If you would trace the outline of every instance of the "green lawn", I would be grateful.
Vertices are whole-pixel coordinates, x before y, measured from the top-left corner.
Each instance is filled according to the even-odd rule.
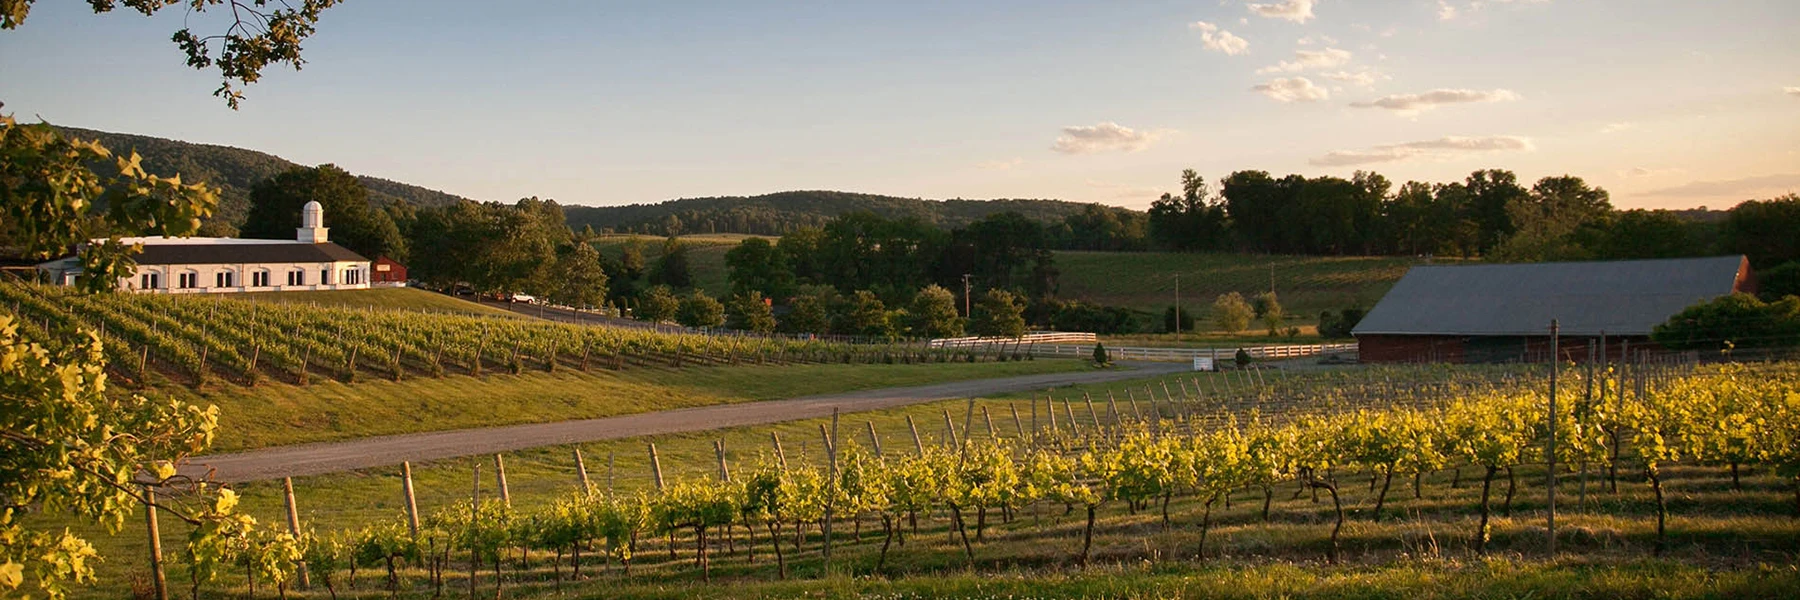
[[[1060,297],[1127,307],[1160,315],[1175,302],[1175,277],[1179,276],[1183,307],[1203,320],[1216,296],[1236,291],[1248,298],[1274,287],[1287,312],[1305,323],[1315,322],[1320,311],[1355,307],[1370,308],[1407,270],[1422,261],[1401,257],[1318,257],[1204,253],[1130,253],[1065,251],[1054,254],[1060,273]]]
[[[514,313],[426,290],[411,288],[376,288],[361,290],[345,290],[258,292],[230,295],[231,298],[277,303],[299,303],[333,307],[367,308],[489,316],[519,317]]]
[[[192,403],[219,405],[222,415],[215,450],[224,451],[392,434],[601,417],[685,407],[786,398],[853,390],[1086,369],[1084,363],[1068,359],[1001,363],[966,363],[746,366],[610,371],[504,374],[407,379],[399,382],[371,380],[348,384],[327,380],[308,386],[266,384],[251,388],[232,385],[214,386],[198,393],[180,385],[159,390]]]

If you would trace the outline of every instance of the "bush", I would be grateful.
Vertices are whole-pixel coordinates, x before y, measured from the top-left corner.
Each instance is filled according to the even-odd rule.
[[[1220,330],[1232,333],[1240,332],[1247,328],[1254,315],[1252,308],[1238,292],[1230,292],[1219,296],[1213,304],[1211,317],[1215,326]]]
[[[1238,367],[1248,367],[1253,361],[1253,357],[1244,349],[1240,348],[1235,352],[1234,361]]]
[[[1102,366],[1107,365],[1110,361],[1108,353],[1103,344],[1097,342],[1094,348],[1092,356],[1095,363]]]
[[[1176,333],[1182,331],[1191,332],[1195,330],[1194,326],[1196,319],[1192,310],[1186,307],[1170,306],[1165,309],[1163,320],[1164,333]]]
[[[1351,337],[1351,332],[1354,328],[1367,313],[1361,308],[1346,308],[1335,314],[1331,311],[1324,311],[1320,313],[1318,330],[1321,337],[1329,339],[1339,339]]]
[[[1759,297],[1767,302],[1776,302],[1786,297],[1800,295],[1800,261],[1791,261],[1758,274]]]
[[[1676,350],[1728,350],[1732,348],[1800,347],[1800,297],[1790,297],[1774,303],[1765,303],[1753,296],[1739,293],[1690,306],[1653,329],[1652,340],[1663,347]]]
[[[680,301],[676,318],[678,322],[687,327],[700,328],[707,328],[718,327],[725,323],[725,310],[723,305],[715,299],[699,291],[695,291]]]
[[[1113,307],[1078,301],[1057,303],[1049,320],[1050,327],[1058,331],[1089,332],[1100,334],[1132,333],[1137,330],[1137,324],[1131,311],[1121,307]]]
[[[1285,313],[1274,291],[1258,294],[1255,298],[1253,307],[1256,318],[1262,322],[1267,328],[1269,335],[1273,336],[1278,334],[1280,324],[1285,317]]]

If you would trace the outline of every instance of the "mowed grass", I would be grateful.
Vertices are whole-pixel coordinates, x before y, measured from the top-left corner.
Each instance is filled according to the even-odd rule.
[[[1006,363],[830,364],[701,367],[686,369],[652,369],[539,372],[406,379],[401,381],[368,380],[350,384],[326,380],[308,386],[266,384],[251,388],[232,385],[213,386],[200,393],[179,385],[156,390],[191,403],[219,405],[222,414],[214,451],[228,451],[371,436],[604,417],[676,408],[777,399],[867,389],[1089,369],[1081,360],[1043,360]]]
[[[1407,257],[1327,257],[1250,255],[1246,254],[1146,252],[1138,253],[1063,251],[1054,254],[1060,274],[1059,297],[1133,308],[1159,316],[1175,302],[1175,279],[1178,274],[1183,308],[1203,320],[1201,328],[1211,328],[1204,321],[1216,296],[1235,291],[1248,298],[1274,287],[1287,313],[1305,323],[1315,322],[1320,311],[1353,307],[1370,308],[1411,267],[1423,262]]]
[[[891,548],[884,570],[874,568],[882,545],[880,520],[839,521],[831,569],[825,569],[817,527],[808,528],[802,548],[784,547],[794,581],[778,582],[765,530],[754,532],[755,560],[749,558],[744,530],[733,532],[735,553],[722,544],[713,549],[712,583],[701,582],[688,532],[675,536],[673,558],[663,535],[644,534],[629,578],[591,552],[583,564],[584,581],[556,584],[548,553],[534,553],[528,567],[509,557],[506,598],[1415,598],[1791,598],[1800,587],[1800,530],[1789,482],[1764,469],[1748,470],[1738,491],[1722,466],[1671,465],[1664,470],[1671,514],[1669,552],[1661,559],[1649,558],[1655,537],[1655,501],[1639,470],[1628,464],[1613,494],[1599,468],[1591,471],[1584,497],[1576,474],[1563,475],[1558,518],[1560,554],[1549,556],[1544,545],[1544,472],[1538,467],[1520,467],[1512,505],[1503,504],[1506,478],[1495,480],[1492,552],[1482,556],[1472,550],[1481,485],[1474,467],[1426,474],[1416,498],[1410,477],[1396,477],[1381,521],[1374,520],[1370,474],[1344,469],[1335,472],[1345,512],[1340,564],[1327,564],[1333,513],[1328,495],[1315,500],[1289,481],[1272,489],[1269,520],[1261,518],[1262,489],[1240,489],[1214,508],[1202,559],[1199,525],[1206,507],[1190,494],[1174,498],[1166,527],[1156,506],[1134,512],[1116,500],[1100,508],[1091,567],[1076,564],[1082,541],[1081,513],[1050,502],[1018,509],[1010,520],[988,510],[985,536],[973,539],[974,563],[966,560],[943,511],[919,515],[919,531]],[[655,443],[665,476],[671,480],[718,477],[713,442],[723,440],[732,472],[740,474],[771,455],[778,435],[790,464],[821,464],[824,418],[772,425],[591,443],[506,454],[505,463],[513,506],[533,512],[579,489],[572,449],[581,449],[594,486],[624,492],[653,488],[647,445]],[[945,415],[974,443],[989,443],[986,415],[994,417],[993,437],[1017,438],[1011,409],[1020,408],[1020,425],[1030,429],[1030,405],[1020,400],[992,400],[942,402],[842,416],[838,443],[870,448],[872,424],[887,456],[913,453],[909,416],[927,446],[947,443]],[[401,517],[403,506],[398,468],[300,478],[294,485],[303,526],[327,532]],[[492,455],[414,465],[420,510],[428,514],[468,498],[476,463],[481,463],[480,495],[491,499],[498,491]],[[77,597],[105,598],[125,596],[134,575],[144,572],[144,535],[134,520],[117,536],[91,524],[69,524],[107,555],[99,583]],[[1091,428],[1096,422],[1079,398],[1086,391],[1101,399],[1150,386],[1166,408],[1160,377],[1026,392],[1015,396],[1068,398],[1077,424]],[[237,485],[246,511],[262,520],[279,522],[284,514],[280,481]],[[422,569],[403,569],[400,598],[428,598],[433,594]],[[376,569],[368,569],[355,592],[339,586],[340,597],[375,598],[388,593]],[[225,579],[207,585],[201,597],[242,597],[242,575],[227,571]],[[467,593],[461,558],[448,569],[445,593]],[[1206,398],[1241,374],[1181,375],[1200,378]],[[164,520],[165,548],[177,549],[187,529]],[[482,598],[493,593],[492,571],[485,569],[479,583]],[[169,579],[185,583],[186,567],[172,559]],[[1107,405],[1097,403],[1098,423],[1112,422]],[[295,597],[326,598],[316,588]]]
[[[376,288],[360,290],[337,290],[260,292],[233,294],[225,297],[263,302],[311,304],[320,306],[415,311],[481,316],[498,316],[515,318],[519,316],[510,312],[426,290],[411,288]]]

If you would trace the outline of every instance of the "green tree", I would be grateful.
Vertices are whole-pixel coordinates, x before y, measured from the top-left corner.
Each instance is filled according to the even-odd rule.
[[[387,255],[403,262],[407,257],[405,241],[388,213],[371,207],[367,190],[356,177],[333,165],[327,164],[315,168],[297,167],[256,185],[251,189],[249,214],[240,229],[240,236],[261,239],[294,239],[296,228],[301,225],[301,209],[308,201],[318,201],[323,206],[326,226],[331,230],[331,241],[370,258]]]
[[[1000,289],[990,289],[976,301],[974,308],[974,316],[971,320],[971,328],[976,335],[999,337],[1019,337],[1025,333],[1026,327],[1023,315],[1023,305],[1012,293]]]
[[[684,289],[692,286],[687,245],[681,242],[678,237],[670,236],[664,242],[663,254],[658,258],[654,270],[650,273],[649,281],[654,284],[666,285],[678,289]]]
[[[683,325],[695,328],[712,328],[722,326],[725,322],[725,308],[720,302],[701,291],[695,290],[680,300],[676,320]]]
[[[1790,296],[1800,295],[1800,261],[1790,261],[1774,268],[1764,270],[1757,274],[1759,290],[1759,296],[1766,301],[1774,302]]]
[[[1773,303],[1764,303],[1752,295],[1739,293],[1690,306],[1653,328],[1651,339],[1663,347],[1676,350],[1729,350],[1733,348],[1800,346],[1800,297],[1789,297]]]
[[[859,290],[844,299],[838,312],[836,329],[839,333],[880,338],[892,338],[896,333],[891,315],[879,297],[867,290]]]
[[[958,312],[955,297],[949,290],[934,284],[921,289],[914,298],[912,314],[915,323],[914,330],[917,335],[934,338],[946,338],[963,336],[964,330],[963,318]]]
[[[1744,202],[1733,208],[1723,224],[1721,233],[1725,246],[1732,252],[1746,255],[1755,267],[1764,268],[1795,260],[1800,260],[1800,237],[1793,233],[1800,230],[1800,195],[1789,194],[1769,200]]]
[[[759,333],[772,333],[776,327],[776,320],[769,302],[759,292],[751,291],[734,295],[726,305],[727,319],[727,326],[734,329]]]
[[[646,289],[639,299],[635,317],[640,320],[657,323],[671,321],[675,318],[682,302],[675,297],[667,286],[658,285]]]
[[[209,549],[231,548],[255,532],[256,520],[235,513],[236,495],[205,482],[184,483],[175,466],[210,446],[218,419],[217,406],[198,407],[175,400],[159,400],[108,391],[102,343],[90,330],[61,349],[48,349],[21,339],[14,318],[0,314],[0,500],[0,595],[11,597],[35,587],[50,598],[61,598],[69,586],[94,582],[93,566],[101,557],[87,541],[64,528],[48,529],[41,525],[58,519],[28,518],[33,512],[72,518],[100,524],[116,534],[136,508],[152,501],[145,479],[167,488],[155,500],[165,513],[197,527],[189,542],[208,559],[223,558]],[[270,549],[292,546],[292,538],[268,537]]]
[[[753,291],[777,298],[784,298],[791,294],[794,276],[785,254],[765,238],[748,238],[726,253],[725,257],[733,292],[739,294]]]
[[[1233,333],[1241,332],[1248,326],[1254,316],[1254,312],[1252,308],[1238,292],[1230,292],[1217,297],[1212,306],[1211,317],[1216,328],[1222,331]]]
[[[782,332],[801,334],[825,334],[830,332],[832,327],[831,310],[836,301],[836,293],[828,286],[802,286],[789,305],[788,313],[779,321],[779,328]]]
[[[20,126],[9,116],[0,114],[0,215],[5,217],[0,228],[30,258],[46,258],[78,251],[83,273],[79,283],[90,292],[115,289],[119,278],[132,276],[138,247],[121,244],[120,236],[139,235],[180,237],[192,235],[218,206],[217,190],[203,184],[183,184],[178,176],[165,178],[148,175],[140,165],[141,159],[135,152],[118,157],[98,143],[67,139],[47,124]],[[88,165],[109,161],[118,175],[104,178],[90,169]],[[24,7],[18,7],[16,17],[22,20]]]
[[[1170,333],[1194,331],[1196,317],[1189,308],[1171,305],[1165,309],[1163,317],[1163,330]]]
[[[552,288],[548,298],[556,303],[582,309],[592,308],[603,304],[607,296],[608,277],[602,266],[599,252],[590,244],[583,241],[561,245],[557,250],[557,257],[551,280]]]
[[[1269,336],[1276,336],[1285,316],[1285,312],[1275,292],[1270,291],[1258,294],[1253,301],[1253,309],[1257,319],[1267,327]]]
[[[1092,358],[1096,365],[1104,366],[1110,363],[1110,356],[1104,345],[1097,342],[1092,352]]]
[[[314,25],[323,11],[336,4],[338,0],[297,0],[280,3],[279,9],[264,1],[232,0],[229,4],[232,22],[221,34],[199,35],[186,26],[174,33],[172,39],[185,55],[187,64],[197,69],[218,68],[222,84],[213,92],[235,110],[244,96],[238,88],[259,80],[263,69],[271,65],[288,64],[298,70],[303,61],[300,55],[302,42],[314,33]],[[95,13],[106,13],[121,5],[149,16],[177,4],[194,13],[202,13],[226,3],[221,0],[196,0],[177,2],[169,0],[92,0],[88,3]],[[0,0],[0,29],[15,29],[26,20],[34,0]]]

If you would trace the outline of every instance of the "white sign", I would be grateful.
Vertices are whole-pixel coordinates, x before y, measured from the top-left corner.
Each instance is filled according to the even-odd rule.
[[[1202,357],[1196,356],[1193,360],[1193,371],[1205,371],[1209,372],[1214,370],[1214,363],[1212,357]]]

